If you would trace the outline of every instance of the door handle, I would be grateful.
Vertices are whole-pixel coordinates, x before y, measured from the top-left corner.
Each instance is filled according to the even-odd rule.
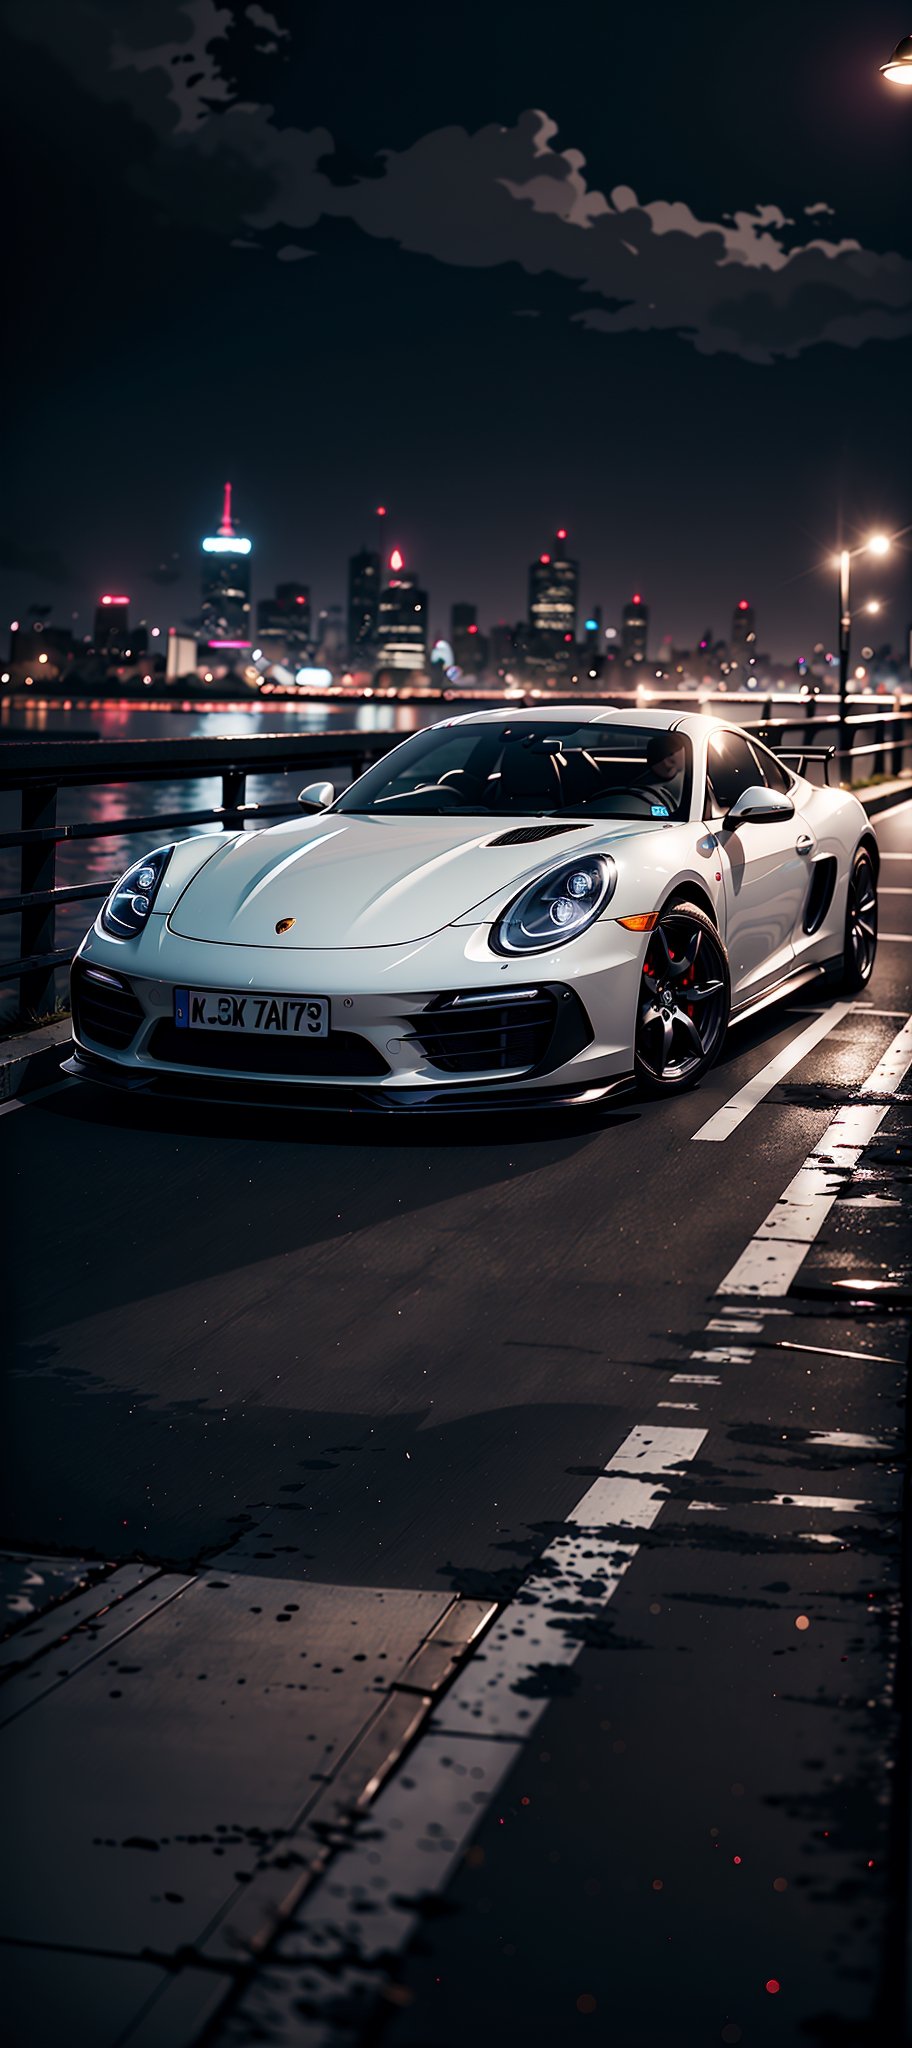
[[[806,854],[811,851],[814,843],[811,833],[802,833],[798,838],[796,842],[796,851],[800,854]]]

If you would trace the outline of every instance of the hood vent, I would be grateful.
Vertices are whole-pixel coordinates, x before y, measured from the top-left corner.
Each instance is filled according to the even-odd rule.
[[[573,823],[531,826],[513,829],[487,842],[487,847],[501,847],[518,845],[545,839],[588,828],[590,821],[578,821]]]

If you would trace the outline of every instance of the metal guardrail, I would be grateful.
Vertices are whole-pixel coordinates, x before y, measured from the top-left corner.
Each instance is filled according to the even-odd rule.
[[[21,982],[21,1008],[34,1015],[54,1006],[54,970],[69,963],[72,949],[57,947],[55,925],[58,905],[105,896],[118,876],[74,887],[56,886],[56,851],[59,844],[214,822],[233,832],[248,820],[289,816],[296,811],[297,787],[286,802],[250,803],[245,799],[248,776],[345,767],[360,773],[401,739],[402,734],[343,732],[297,736],[257,735],[248,738],[106,741],[85,740],[8,742],[0,746],[0,790],[19,792],[20,822],[17,830],[0,832],[0,849],[20,850],[20,887],[18,893],[0,898],[0,915],[21,914],[20,958],[0,962],[0,983]],[[60,790],[102,784],[185,782],[212,775],[221,777],[222,803],[192,810],[159,811],[103,822],[58,822],[58,798]]]
[[[318,734],[111,742],[88,739],[4,742],[0,747],[0,790],[19,793],[20,822],[17,830],[0,832],[0,850],[20,850],[20,889],[0,899],[0,915],[21,915],[20,958],[0,962],[0,984],[20,981],[22,1008],[34,1015],[54,1006],[54,971],[69,962],[72,950],[56,946],[55,915],[59,905],[105,896],[118,877],[67,887],[56,886],[56,853],[59,844],[216,822],[228,830],[241,829],[246,821],[293,815],[297,799],[257,804],[245,800],[248,776],[345,767],[360,772],[400,741],[402,733],[339,732]],[[102,822],[59,823],[57,811],[60,790],[102,784],[189,781],[208,776],[221,777],[222,802],[210,807],[157,812]],[[912,745],[912,712],[853,713],[846,736],[877,727],[878,737],[857,744],[834,747],[839,780],[851,782],[856,762],[868,775],[899,774]],[[745,724],[744,730],[794,756],[842,736],[838,715],[817,716],[810,704],[804,716]]]

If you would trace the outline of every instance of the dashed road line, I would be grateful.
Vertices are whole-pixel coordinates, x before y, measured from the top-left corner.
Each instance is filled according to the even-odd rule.
[[[816,1445],[855,1450],[868,1449],[889,1452],[895,1450],[895,1439],[898,1433],[893,1431],[894,1441],[893,1445],[879,1437],[870,1434],[832,1430],[815,1430],[810,1433],[810,1441]]]
[[[858,1100],[841,1108],[716,1291],[720,1295],[784,1297],[794,1280],[846,1180],[885,1119],[895,1093],[912,1063],[912,1017],[908,1019],[861,1087]]]
[[[872,1506],[871,1500],[806,1494],[793,1494],[783,1493],[774,1495],[749,1503],[754,1506],[786,1507],[838,1512],[860,1512]]]
[[[836,1003],[826,1012],[818,1016],[782,1050],[742,1087],[692,1135],[692,1141],[723,1142],[742,1124],[751,1112],[776,1086],[851,1010],[852,1004],[846,1001]]]

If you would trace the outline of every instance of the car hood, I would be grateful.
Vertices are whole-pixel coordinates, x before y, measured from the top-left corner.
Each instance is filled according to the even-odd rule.
[[[393,946],[426,938],[497,895],[511,890],[580,849],[605,845],[655,827],[602,820],[509,847],[492,843],[510,830],[535,829],[536,820],[519,818],[481,821],[414,817],[399,820],[329,813],[319,818],[237,837],[223,844],[199,869],[169,916],[169,926],[177,935],[206,942],[256,946],[276,944],[276,924],[289,917],[295,924],[281,940],[283,947],[329,949],[356,946]]]

